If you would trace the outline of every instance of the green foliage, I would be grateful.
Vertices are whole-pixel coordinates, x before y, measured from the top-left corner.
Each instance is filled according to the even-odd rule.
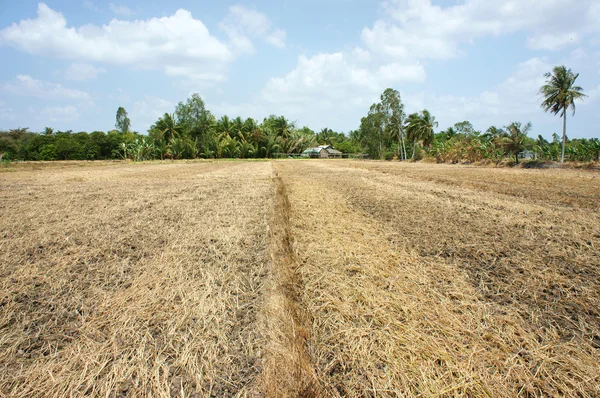
[[[455,123],[453,130],[456,134],[470,135],[474,134],[475,131],[472,124],[468,121],[463,121],[461,122]]]
[[[438,127],[438,123],[435,121],[435,117],[427,110],[423,110],[420,114],[415,113],[408,116],[406,128],[407,139],[413,142],[413,151],[412,158],[415,159],[417,143],[420,142],[423,146],[428,146],[433,142],[434,136],[434,129]]]
[[[569,69],[564,66],[555,66],[553,71],[545,74],[546,82],[540,89],[540,94],[545,98],[541,105],[546,112],[550,112],[556,115],[560,113],[563,118],[563,136],[562,145],[561,162],[564,162],[567,138],[566,135],[566,122],[567,110],[571,107],[574,117],[575,113],[575,100],[582,99],[587,96],[583,92],[583,88],[574,84],[579,75],[574,73]]]
[[[530,131],[532,126],[531,123],[527,123],[524,127],[520,122],[512,122],[506,129],[506,136],[502,137],[502,141],[507,152],[508,153],[513,155],[517,164],[519,163],[518,158],[518,154],[525,149],[526,140],[528,132]]]
[[[122,107],[119,107],[116,114],[116,119],[115,128],[124,134],[129,132],[131,123],[126,110]]]
[[[492,125],[484,132],[477,131],[469,121],[460,121],[443,131],[434,133],[438,126],[434,116],[426,110],[406,116],[400,93],[388,87],[380,96],[380,101],[371,106],[366,116],[361,119],[359,128],[346,134],[325,127],[316,132],[307,127],[298,128],[294,122],[281,115],[270,115],[260,122],[251,118],[222,116],[218,120],[206,107],[204,101],[198,94],[193,94],[185,101],[179,102],[172,113],[165,113],[149,128],[147,136],[131,131],[128,115],[123,107],[117,108],[116,130],[87,132],[56,131],[48,126],[39,134],[20,128],[8,131],[0,131],[0,157],[4,160],[74,160],[127,159],[135,161],[154,159],[225,158],[263,158],[300,155],[306,149],[322,144],[333,146],[344,154],[361,153],[376,159],[393,159],[406,160],[411,151],[413,161],[427,156],[441,162],[469,162],[492,161],[498,164],[508,155],[518,163],[520,153],[525,149],[533,151],[537,160],[559,160],[562,156],[573,161],[600,161],[600,143],[598,139],[581,139],[569,140],[563,129],[563,140],[555,133],[551,142],[540,136],[535,140],[526,136],[531,126],[515,122],[503,129]],[[582,88],[574,85],[577,75],[563,67],[556,67],[553,74],[546,74],[547,84],[541,90],[545,97],[543,108],[549,111],[566,115],[566,109],[575,109],[574,101],[583,97]]]

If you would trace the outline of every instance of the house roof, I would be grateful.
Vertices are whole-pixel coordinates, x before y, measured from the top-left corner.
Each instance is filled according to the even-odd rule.
[[[309,148],[302,152],[305,154],[315,153],[319,153],[324,150],[328,152],[330,154],[341,154],[343,153],[335,149],[330,145],[320,145],[320,146],[313,148]]]
[[[330,154],[340,154],[341,156],[342,152],[331,147],[324,149]]]
[[[309,148],[304,151],[302,152],[306,154],[313,153],[320,153],[323,149],[318,147],[316,148]]]

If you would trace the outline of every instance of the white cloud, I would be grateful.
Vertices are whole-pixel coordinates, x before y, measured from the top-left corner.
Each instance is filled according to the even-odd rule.
[[[408,81],[417,82],[422,82],[426,80],[426,71],[421,63],[409,64],[389,63],[380,67],[378,71],[379,76],[385,81],[392,82]]]
[[[13,81],[4,84],[3,91],[6,91],[16,95],[28,96],[48,100],[62,100],[66,99],[75,100],[79,100],[83,102],[92,103],[90,95],[83,91],[75,89],[67,88],[57,83],[53,83],[35,79],[28,75],[17,75]]]
[[[300,56],[295,68],[284,76],[270,79],[256,99],[249,103],[236,105],[224,104],[217,106],[217,110],[229,114],[233,113],[245,116],[260,117],[272,113],[283,114],[293,120],[298,120],[313,127],[334,126],[357,127],[361,117],[365,114],[371,104],[376,101],[383,90],[397,82],[422,82],[426,77],[425,70],[420,63],[396,63],[384,65],[378,68],[368,68],[356,63],[352,54],[338,53],[321,53],[312,57]]]
[[[227,79],[224,73],[216,71],[210,72],[206,72],[198,71],[195,67],[191,66],[185,66],[165,66],[164,71],[167,76],[184,77],[190,80],[198,82],[221,82]]]
[[[105,73],[107,71],[103,68],[96,67],[90,64],[82,63],[72,63],[64,72],[64,77],[68,80],[80,81],[94,79],[101,73]]]
[[[8,107],[6,103],[4,101],[0,101],[0,120],[14,120],[14,113],[12,108]]]
[[[589,105],[590,103],[594,103],[600,99],[600,84],[598,84],[598,85],[589,90],[586,91],[587,96],[588,96],[584,101],[582,105]]]
[[[553,68],[546,58],[535,57],[518,64],[510,75],[500,83],[491,88],[484,90],[479,94],[474,96],[448,95],[439,95],[429,92],[416,92],[410,93],[404,97],[408,112],[414,112],[426,108],[434,114],[440,123],[440,130],[462,120],[470,120],[477,129],[486,130],[491,124],[500,127],[513,121],[534,122],[534,128],[553,120],[551,116],[543,113],[540,108],[541,99],[538,93],[541,86],[544,82],[543,74]]]
[[[540,50],[540,49],[545,50],[555,51],[579,43],[581,39],[580,35],[575,32],[565,32],[567,33],[553,34],[544,34],[528,38],[527,43],[530,48]]]
[[[271,79],[267,84],[264,91],[265,98],[274,102],[285,101],[301,101],[307,99],[330,98],[341,99],[346,97],[349,88],[375,88],[379,85],[373,75],[366,69],[349,64],[342,53],[334,53],[332,54],[318,54],[313,57],[300,56],[296,68],[283,77]],[[314,98],[310,94],[318,94]]]
[[[184,67],[194,71],[194,76],[199,77],[207,76],[209,78],[216,73],[221,73],[234,58],[234,54],[229,47],[210,34],[207,28],[200,20],[194,19],[190,12],[182,9],[177,10],[173,16],[132,21],[112,20],[105,26],[85,25],[78,28],[68,26],[65,17],[60,13],[53,10],[42,2],[38,6],[38,15],[36,19],[22,20],[0,31],[0,44],[5,44],[35,55],[45,55],[77,60],[143,68],[163,69],[178,67]]]
[[[109,3],[109,7],[112,12],[117,15],[124,16],[128,16],[133,15],[133,11],[128,7],[124,5],[118,5],[113,3]]]
[[[384,65],[373,71],[365,67],[359,66],[352,61],[352,57],[340,52],[318,54],[310,58],[300,55],[296,68],[283,77],[270,79],[263,92],[263,97],[274,102],[287,101],[300,101],[313,99],[322,101],[327,100],[336,101],[350,101],[358,94],[367,93],[371,94],[381,92],[391,83],[400,81],[411,82],[421,82],[425,80],[426,76],[423,66],[418,63],[395,63]]]
[[[277,29],[276,29],[270,33],[265,39],[268,43],[276,47],[281,48],[285,48],[286,44],[286,38],[287,34],[285,30]]]
[[[285,48],[286,33],[284,30],[272,28],[272,24],[267,16],[255,10],[247,8],[241,5],[229,6],[229,13],[219,24],[220,28],[228,35],[231,47],[242,53],[254,53],[254,47],[250,39],[261,38],[266,42],[276,47],[281,48]]]
[[[372,57],[371,56],[370,52],[361,47],[356,47],[351,53],[352,59],[358,62],[366,62],[370,61]]]
[[[84,7],[92,11],[98,12],[100,9],[93,1],[89,0],[84,0],[83,3]]]
[[[433,5],[430,0],[390,0],[384,4],[384,18],[375,22],[372,28],[364,28],[361,36],[362,40],[369,49],[377,53],[400,59],[446,59],[462,55],[461,44],[470,43],[479,38],[517,32],[524,32],[528,34],[528,45],[533,48],[555,50],[578,42],[585,36],[599,29],[598,18],[593,15],[600,9],[596,0],[580,0],[570,3],[566,6],[564,0],[547,0],[543,2],[535,0],[465,0],[457,4],[444,7]]]
[[[36,112],[39,116],[39,118],[45,121],[56,122],[71,122],[77,120],[80,116],[78,110],[75,106],[71,105],[65,106],[52,106],[44,108],[40,111]]]
[[[130,119],[135,130],[140,132],[145,133],[154,122],[166,113],[174,113],[175,103],[162,98],[151,96],[146,96],[141,100],[135,101],[129,113]]]

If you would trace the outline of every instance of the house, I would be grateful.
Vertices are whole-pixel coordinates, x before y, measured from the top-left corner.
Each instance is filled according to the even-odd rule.
[[[525,151],[519,152],[518,157],[519,159],[523,159],[527,160],[536,159],[536,153],[532,151],[526,150]]]
[[[343,153],[335,149],[330,145],[322,145],[317,147],[313,148],[306,149],[302,154],[303,157],[316,158],[341,158]]]

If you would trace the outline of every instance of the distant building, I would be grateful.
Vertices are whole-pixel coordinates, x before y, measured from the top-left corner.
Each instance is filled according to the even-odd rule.
[[[302,154],[303,157],[316,158],[341,158],[343,153],[335,149],[330,145],[322,145],[317,147],[313,148],[306,149]]]
[[[523,159],[528,160],[536,159],[536,154],[535,152],[526,150],[526,151],[519,152],[518,157],[519,159]]]

